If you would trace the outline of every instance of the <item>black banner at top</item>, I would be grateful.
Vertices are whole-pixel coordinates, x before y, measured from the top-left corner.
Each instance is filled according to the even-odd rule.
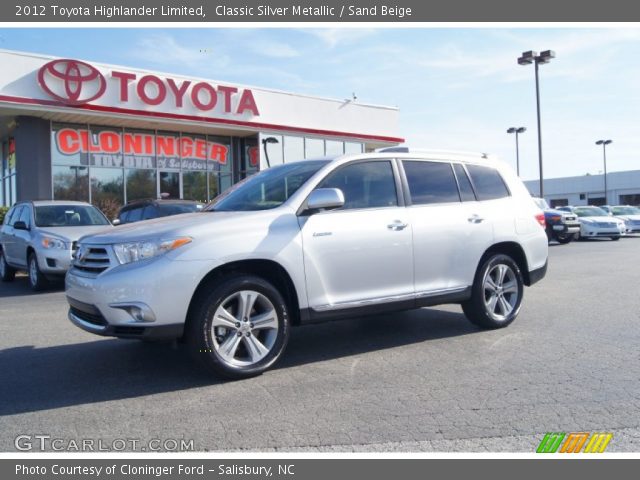
[[[606,2],[591,0],[537,0],[533,2],[519,2],[511,0],[289,0],[165,0],[159,3],[148,0],[58,0],[48,3],[31,0],[16,0],[0,3],[0,22],[54,22],[61,23],[84,22],[202,22],[207,23],[226,22],[629,22],[640,21],[640,4],[627,0],[610,0]]]

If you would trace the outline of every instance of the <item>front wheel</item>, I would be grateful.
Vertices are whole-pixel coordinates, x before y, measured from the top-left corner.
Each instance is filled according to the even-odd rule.
[[[4,252],[0,249],[0,279],[4,282],[9,282],[14,280],[16,271],[12,267],[7,264],[4,254]]]
[[[524,284],[522,274],[518,266],[512,258],[503,254],[494,254],[485,260],[477,271],[472,288],[472,294],[470,299],[462,304],[463,311],[470,321],[481,328],[492,329],[505,327],[515,320],[519,312],[524,292]]]
[[[259,277],[247,275],[237,275],[216,286],[209,292],[201,295],[195,301],[199,302],[188,322],[186,339],[190,350],[200,363],[215,374],[229,378],[246,378],[261,374],[269,368],[279,359],[287,344],[290,329],[288,309],[285,300],[277,289],[270,283]]]
[[[620,238],[620,236],[613,236],[609,238],[613,241],[618,241]]]
[[[28,258],[28,268],[29,284],[33,291],[41,291],[45,289],[48,285],[48,280],[42,273],[39,267],[35,253],[31,253]]]

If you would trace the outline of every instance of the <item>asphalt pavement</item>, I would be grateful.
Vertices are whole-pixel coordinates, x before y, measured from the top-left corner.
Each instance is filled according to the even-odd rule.
[[[70,450],[87,439],[104,448],[118,449],[127,441],[127,450],[147,451],[152,440],[170,450],[180,439],[198,451],[492,451],[533,452],[546,432],[613,432],[607,452],[640,451],[640,238],[624,238],[619,241],[599,240],[551,246],[547,278],[527,290],[519,318],[505,330],[481,331],[468,322],[456,305],[295,328],[285,355],[274,369],[255,379],[223,382],[202,372],[191,362],[184,346],[102,338],[77,329],[67,320],[64,294],[60,287],[40,294],[31,293],[24,275],[0,288],[0,451],[16,452],[16,443],[39,450],[38,434],[48,437],[47,451],[51,451],[51,440],[57,439],[56,447]]]

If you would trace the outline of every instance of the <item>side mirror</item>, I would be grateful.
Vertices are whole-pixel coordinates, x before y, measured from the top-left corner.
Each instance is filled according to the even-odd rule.
[[[310,195],[307,202],[307,210],[332,209],[339,208],[343,206],[345,202],[344,195],[340,189],[334,188],[321,188],[313,191]]]
[[[121,222],[119,218],[116,218],[112,220],[112,225],[117,226],[121,224]]]
[[[16,221],[13,226],[14,229],[17,230],[30,230],[24,221]]]

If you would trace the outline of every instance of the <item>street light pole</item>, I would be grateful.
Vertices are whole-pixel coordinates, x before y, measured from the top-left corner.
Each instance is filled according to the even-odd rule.
[[[602,145],[603,149],[604,174],[604,195],[605,205],[609,204],[608,203],[608,198],[607,175],[607,169],[606,150],[606,146],[612,143],[611,139],[606,140],[601,140],[595,141],[596,145]]]
[[[534,51],[523,52],[522,56],[518,58],[518,64],[523,65],[534,63],[535,69],[536,102],[537,112],[538,147],[539,165],[539,172],[540,176],[539,183],[539,194],[540,198],[544,198],[543,183],[543,162],[542,151],[541,128],[540,96],[539,85],[539,64],[544,64],[549,63],[552,58],[555,58],[555,52],[551,50],[546,50],[539,54]]]
[[[512,134],[510,133],[515,133],[516,145],[516,159],[517,175],[520,176],[519,152],[519,146],[518,135],[525,132],[527,128],[523,127],[510,127],[507,131],[507,133]]]
[[[267,144],[274,144],[279,143],[278,139],[274,137],[267,137],[263,139],[262,140],[263,150],[264,152],[267,165],[268,168],[270,168],[270,163],[267,148]]]

